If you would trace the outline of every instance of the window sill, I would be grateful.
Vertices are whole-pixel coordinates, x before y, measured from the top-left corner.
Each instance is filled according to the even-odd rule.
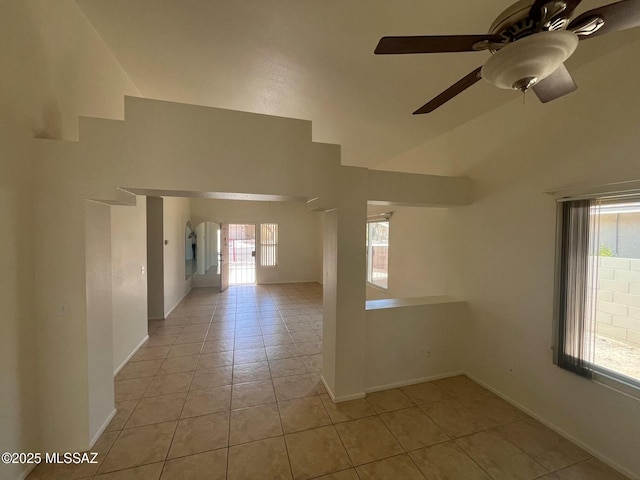
[[[427,296],[425,297],[415,297],[391,299],[366,300],[365,304],[365,310],[376,310],[396,308],[409,307],[423,306],[443,304],[448,304],[459,303],[462,301],[449,296]]]
[[[368,282],[366,282],[367,287],[368,287],[372,288],[381,292],[388,293],[388,288],[381,287],[375,284]]]
[[[601,368],[603,367],[594,366],[594,371],[593,380],[598,383],[604,386],[640,401],[640,383],[626,377],[619,375],[614,372]]]

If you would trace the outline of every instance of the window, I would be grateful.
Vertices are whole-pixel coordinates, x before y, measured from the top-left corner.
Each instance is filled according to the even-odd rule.
[[[388,257],[389,235],[389,222],[388,215],[382,220],[376,219],[368,221],[367,226],[366,244],[367,260],[367,283],[383,289],[388,289]]]
[[[260,224],[260,265],[264,267],[270,267],[277,266],[278,262],[278,224],[270,223],[268,224]]]
[[[555,343],[555,361],[559,366],[584,376],[612,382],[626,390],[631,387],[638,396],[640,384],[640,197],[603,197],[591,199],[563,201],[559,208],[560,221],[558,255],[558,280],[556,285],[557,337]]]

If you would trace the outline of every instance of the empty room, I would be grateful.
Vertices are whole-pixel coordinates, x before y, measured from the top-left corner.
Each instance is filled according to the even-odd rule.
[[[0,178],[1,317],[0,480],[73,479],[120,480],[220,479],[361,480],[379,479],[592,480],[640,479],[640,93],[640,3],[636,0],[521,0],[369,2],[309,1],[1,0]]]

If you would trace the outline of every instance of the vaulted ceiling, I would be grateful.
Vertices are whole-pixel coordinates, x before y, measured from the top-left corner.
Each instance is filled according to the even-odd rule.
[[[387,35],[437,35],[486,33],[494,18],[511,4],[512,0],[397,0],[243,0],[233,1],[201,0],[76,0],[144,97],[312,120],[314,141],[342,144],[343,164],[376,167],[508,102],[523,102],[517,92],[502,91],[484,82],[479,83],[433,113],[419,116],[410,113],[484,62],[490,54],[485,52],[420,55],[374,56],[373,51],[380,37]],[[640,28],[583,42],[567,64],[573,72],[627,43],[640,41]],[[584,0],[578,9],[578,13],[613,1]],[[571,95],[583,95],[585,100],[596,92],[579,91]],[[525,101],[538,103],[532,94]]]

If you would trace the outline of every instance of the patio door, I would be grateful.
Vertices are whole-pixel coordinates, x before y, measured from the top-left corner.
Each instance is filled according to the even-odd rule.
[[[229,285],[229,272],[230,274],[229,265],[229,224],[220,224],[220,248],[219,257],[220,279],[220,292],[225,291]]]
[[[252,285],[256,283],[256,263],[255,265],[256,251],[255,243],[256,237],[256,224],[229,224],[228,256],[229,260],[229,285]]]

